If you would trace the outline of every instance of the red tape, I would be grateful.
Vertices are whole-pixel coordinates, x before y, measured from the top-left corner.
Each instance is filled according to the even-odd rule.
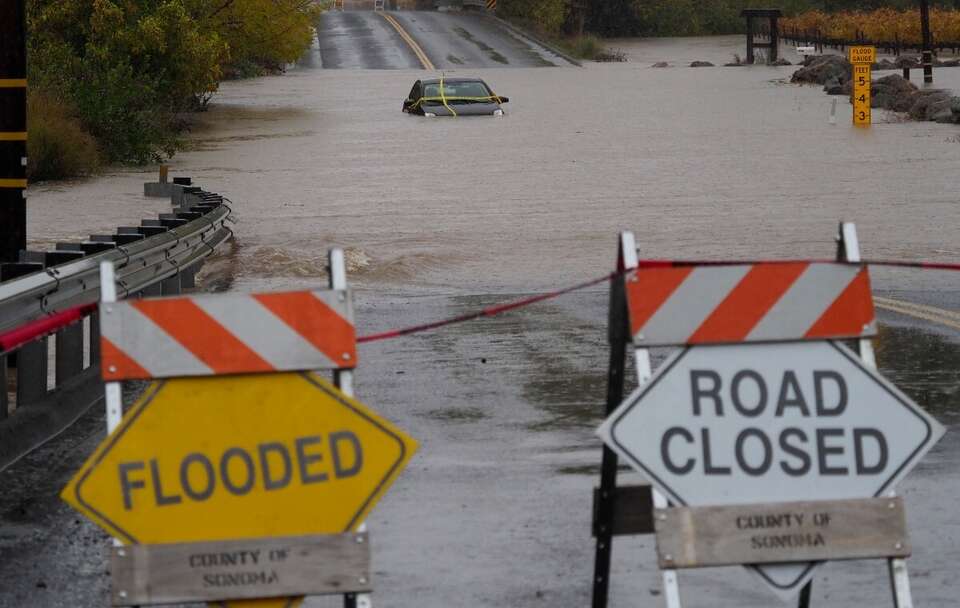
[[[590,287],[611,280],[623,272],[614,272],[604,276],[568,287],[481,309],[477,311],[428,323],[361,336],[356,339],[359,344],[395,338],[485,317],[490,317]],[[92,303],[57,313],[4,333],[0,334],[0,354],[12,351],[36,339],[54,332],[87,316],[97,310],[97,303]],[[776,263],[843,263],[833,259],[807,260],[668,260],[646,259],[639,261],[639,268],[700,266],[719,266]],[[864,260],[849,264],[860,265],[960,271],[960,263],[887,260]]]
[[[363,343],[384,340],[421,332],[453,324],[472,320],[483,317],[488,317],[550,299],[608,281],[621,273],[612,273],[605,276],[562,289],[532,296],[506,303],[489,307],[473,312],[429,323],[357,337],[357,343]]]
[[[530,297],[429,323],[357,337],[358,344],[395,338],[458,323],[495,315],[556,297],[610,280],[625,273],[621,271],[566,288]],[[811,260],[666,260],[646,259],[638,261],[638,268],[702,266],[718,266],[781,263],[844,263],[833,259]],[[889,260],[864,260],[860,262],[848,262],[853,265],[900,267],[960,271],[960,263],[916,262]]]
[[[98,304],[92,303],[57,313],[4,333],[0,334],[0,353],[6,353],[43,336],[54,332],[66,326],[76,322],[96,311]]]

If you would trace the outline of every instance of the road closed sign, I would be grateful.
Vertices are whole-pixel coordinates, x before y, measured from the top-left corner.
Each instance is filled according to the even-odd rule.
[[[217,377],[181,378],[154,383],[64,489],[63,498],[112,534],[131,544],[172,543],[340,533],[354,530],[405,467],[416,448],[415,440],[314,373],[290,373]]]
[[[634,392],[597,430],[602,439],[678,505],[699,506],[863,498],[881,495],[913,468],[944,432],[943,427],[874,370],[864,367],[856,356],[839,342],[806,342],[688,347],[671,357],[648,383]],[[813,564],[756,566],[761,577],[782,596],[792,596],[812,574]],[[756,527],[759,545],[792,539],[789,516],[745,523]]]

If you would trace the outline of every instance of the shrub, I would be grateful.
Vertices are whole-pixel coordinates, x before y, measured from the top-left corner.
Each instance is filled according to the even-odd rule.
[[[28,160],[27,173],[29,179],[36,181],[74,177],[93,173],[100,166],[100,155],[94,138],[83,129],[75,113],[62,101],[43,91],[30,90],[28,97],[28,139],[27,146]]]
[[[576,57],[591,60],[595,59],[604,49],[603,43],[597,36],[591,35],[584,35],[568,39],[567,45],[571,53]]]

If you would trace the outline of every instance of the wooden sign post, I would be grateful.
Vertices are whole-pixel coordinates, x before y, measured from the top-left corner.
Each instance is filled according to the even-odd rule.
[[[606,605],[610,539],[619,532],[649,533],[650,501],[667,608],[681,607],[676,569],[741,564],[755,571],[771,590],[785,600],[801,592],[800,606],[808,606],[810,580],[818,563],[836,559],[887,558],[898,608],[911,605],[904,558],[910,554],[902,503],[891,495],[895,484],[914,467],[945,431],[942,426],[877,372],[869,339],[877,331],[867,268],[861,264],[854,225],[841,223],[838,263],[777,262],[696,265],[672,264],[639,265],[630,234],[621,235],[625,277],[611,291],[611,388],[622,391],[623,356],[615,356],[630,340],[637,356],[638,388],[618,405],[597,431],[606,446],[594,522],[598,552],[594,593],[594,608]],[[623,458],[652,483],[654,489],[616,487],[616,459]],[[682,346],[651,375],[647,346]],[[860,357],[843,343],[856,340]],[[607,406],[621,394],[611,389]]]
[[[406,466],[418,446],[413,439],[352,397],[352,370],[357,361],[351,294],[346,285],[342,250],[331,251],[331,289],[308,292],[207,295],[116,301],[112,265],[102,266],[101,342],[109,435],[65,488],[61,497],[117,539],[112,553],[113,605],[208,601],[236,607],[258,598],[257,608],[298,606],[304,594],[344,594],[346,606],[370,606],[369,537],[362,522]],[[121,419],[120,381],[133,378],[156,379]],[[311,370],[333,370],[335,385]]]
[[[197,543],[177,543],[113,547],[111,554],[112,606],[130,606],[294,596],[367,592],[371,590],[369,541],[366,533],[338,534]]]
[[[911,550],[907,532],[904,507],[901,498],[871,498],[828,501],[805,501],[708,507],[675,507],[657,510],[655,514],[658,560],[660,568],[691,568],[732,565],[900,557],[909,557]]]
[[[853,105],[853,124],[857,126],[869,126],[872,120],[871,111],[871,88],[872,78],[871,71],[872,65],[875,61],[875,47],[869,46],[855,46],[849,48],[849,60],[853,66],[853,91],[852,95]]]

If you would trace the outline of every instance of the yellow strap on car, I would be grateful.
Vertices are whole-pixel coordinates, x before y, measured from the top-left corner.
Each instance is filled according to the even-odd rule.
[[[443,76],[441,76],[439,85],[441,100],[444,106],[455,118],[457,115],[456,111],[451,108],[447,103],[444,91],[444,80]]]

